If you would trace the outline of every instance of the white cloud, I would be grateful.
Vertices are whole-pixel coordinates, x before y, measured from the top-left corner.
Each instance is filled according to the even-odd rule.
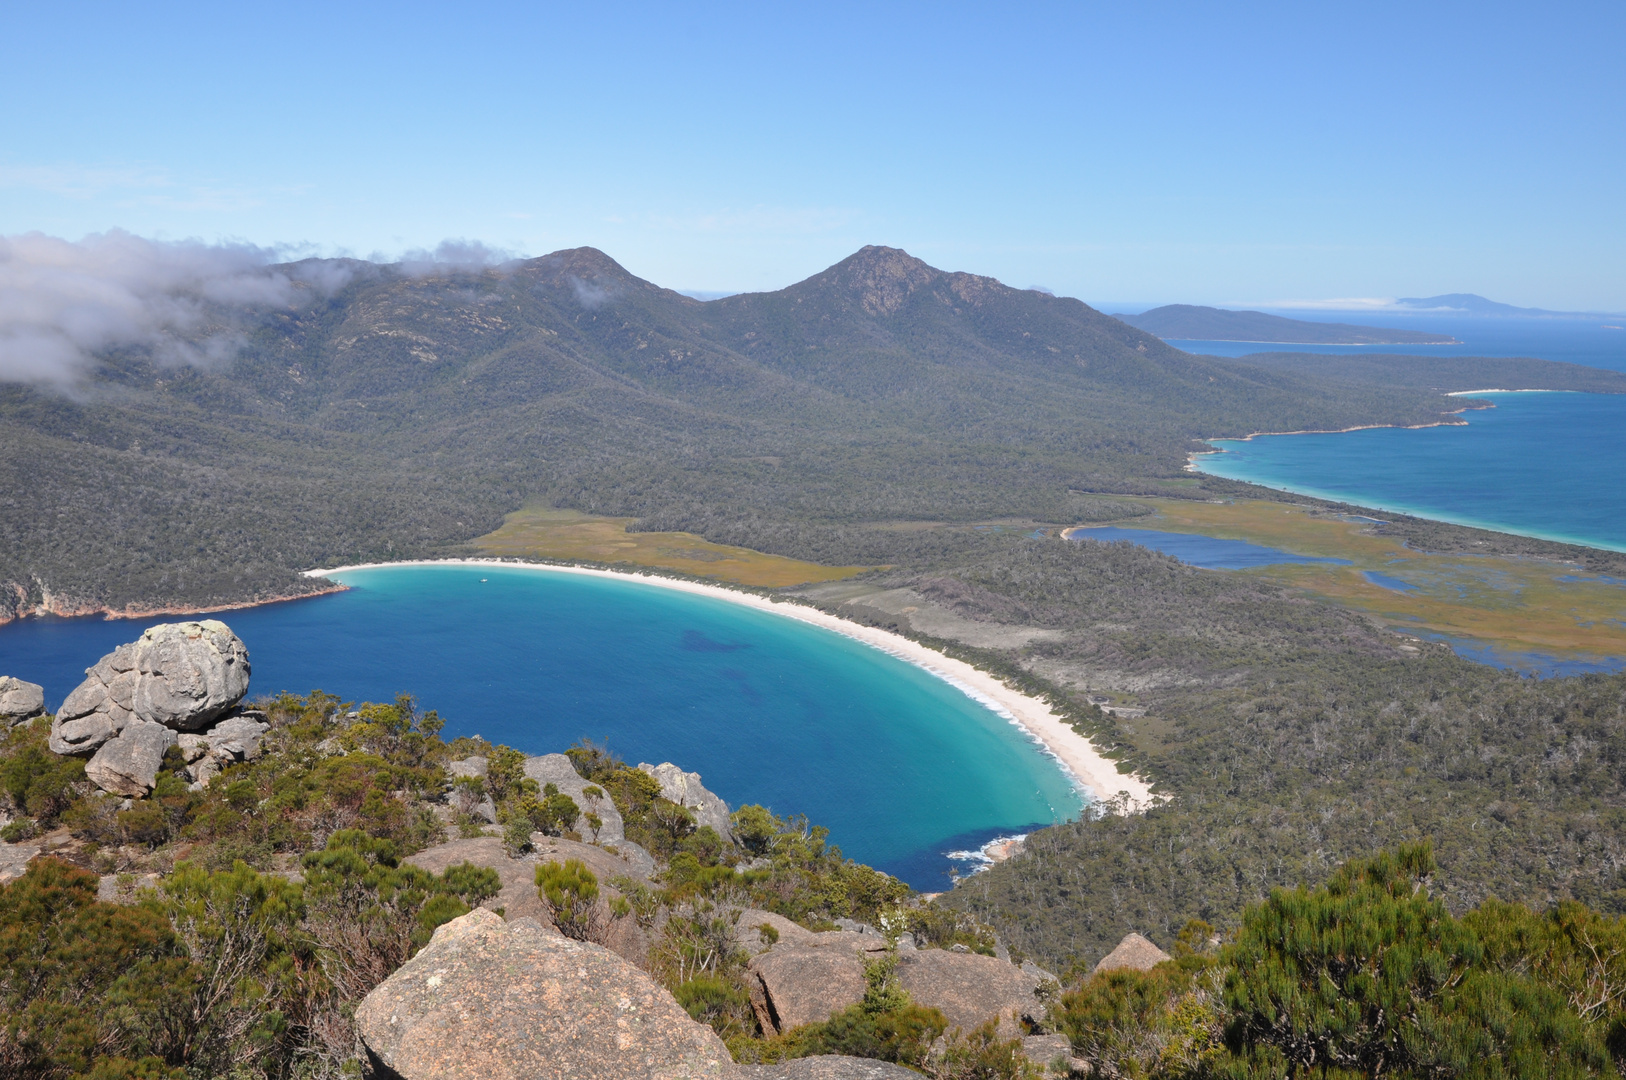
[[[1233,308],[1292,310],[1369,311],[1382,311],[1396,307],[1395,298],[1331,298],[1324,299],[1269,300],[1246,302],[1227,302],[1218,306]]]
[[[232,354],[238,333],[218,317],[222,309],[289,306],[297,300],[297,287],[288,274],[270,269],[275,251],[246,244],[167,243],[148,240],[117,230],[73,242],[36,233],[0,238],[0,381],[68,384],[84,374],[97,351],[130,346],[151,348],[160,362],[211,363]]]

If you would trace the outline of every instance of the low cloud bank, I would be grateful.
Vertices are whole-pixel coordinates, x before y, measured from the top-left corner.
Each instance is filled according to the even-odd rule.
[[[294,283],[286,274],[269,271],[275,252],[246,244],[164,243],[113,230],[73,242],[36,233],[0,238],[0,380],[36,383],[70,383],[85,372],[94,353],[115,347],[148,346],[162,363],[198,363],[220,358],[235,335],[214,327],[209,312],[222,307],[287,306],[294,300]]]
[[[231,357],[242,337],[236,322],[245,311],[289,308],[342,288],[364,264],[316,259],[278,267],[286,252],[248,244],[156,241],[115,230],[73,241],[32,233],[0,238],[0,381],[70,386],[90,371],[96,353],[119,348],[145,348],[161,364],[212,364]],[[432,251],[411,251],[396,264],[399,270],[413,276],[488,268],[513,259],[512,254],[469,241],[446,241]]]

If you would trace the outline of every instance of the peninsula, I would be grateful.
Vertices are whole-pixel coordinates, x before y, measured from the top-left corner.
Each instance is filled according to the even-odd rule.
[[[1251,310],[1233,310],[1202,306],[1176,304],[1159,307],[1139,314],[1117,314],[1116,318],[1162,339],[1267,343],[1352,345],[1452,345],[1461,343],[1449,336],[1409,330],[1291,319]]]

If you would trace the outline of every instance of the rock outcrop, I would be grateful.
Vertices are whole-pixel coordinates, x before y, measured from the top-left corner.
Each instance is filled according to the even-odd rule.
[[[737,1067],[740,1080],[861,1080],[919,1080],[920,1074],[902,1066],[880,1061],[842,1056],[819,1055],[771,1065]]]
[[[192,736],[182,746],[194,784],[206,784],[225,763],[254,759],[268,725],[252,715],[224,717],[247,693],[251,669],[245,645],[226,625],[216,620],[158,625],[147,630],[138,641],[122,645],[86,671],[87,677],[68,697],[55,715],[49,739],[50,750],[65,755],[94,755],[86,767],[87,777],[107,791],[135,797],[150,791],[165,750],[177,744],[176,731]]]
[[[632,963],[599,946],[570,940],[525,917],[507,923],[483,908],[439,927],[428,945],[369,994],[356,1010],[356,1029],[374,1076],[386,1080],[566,1080],[907,1080],[920,1074],[889,1063],[827,1055],[762,1066],[736,1065],[713,1029],[690,1018],[668,992]]]
[[[499,895],[485,903],[484,908],[502,908],[507,919],[533,918],[545,925],[551,925],[547,911],[539,897],[535,883],[535,861],[528,859],[516,859],[509,856],[501,840],[495,837],[480,837],[452,841],[426,849],[406,858],[405,862],[437,874],[443,873],[451,866],[465,862],[495,870],[498,874],[501,887]]]
[[[658,765],[639,763],[638,768],[656,779],[661,785],[663,798],[688,808],[694,813],[696,826],[710,826],[726,841],[732,840],[729,806],[721,798],[704,787],[698,773],[685,771],[668,761]]]
[[[576,828],[584,838],[601,843],[621,841],[625,836],[622,817],[607,794],[596,800],[589,799],[583,792],[591,783],[582,778],[566,754],[555,753],[527,758],[523,767],[524,775],[543,785],[554,783],[561,793],[570,796],[581,810],[584,818],[587,812],[596,813],[603,822],[595,837],[583,821],[578,821]]]
[[[953,1026],[968,1031],[993,1018],[1000,1022],[1002,1037],[1013,1038],[1022,1034],[1020,1020],[1043,1021],[1045,1010],[1036,993],[1042,981],[1009,962],[977,953],[959,953],[938,949],[899,952],[898,981],[917,1003],[939,1009]]]
[[[11,676],[0,676],[0,730],[9,727],[17,723],[43,714],[45,710],[43,686],[27,682]]]
[[[103,790],[111,793],[134,797],[145,796],[153,787],[165,754],[177,741],[176,732],[162,725],[134,718],[126,724],[118,737],[101,745],[85,767],[85,776]]]
[[[780,944],[752,958],[749,964],[749,983],[754,1011],[764,1032],[779,1033],[808,1024],[828,1020],[831,1015],[861,1001],[866,988],[861,945],[843,938],[856,936],[837,933],[815,934],[812,939]]]
[[[1148,971],[1159,963],[1170,960],[1170,956],[1142,935],[1132,932],[1124,937],[1117,946],[1092,969],[1092,973],[1124,969]]]
[[[145,631],[138,641],[120,646],[86,671],[87,677],[66,699],[56,715],[51,748],[59,753],[85,752],[96,748],[69,736],[62,736],[63,749],[57,749],[58,731],[69,724],[104,716],[105,726],[117,733],[133,718],[160,724],[177,731],[200,731],[236,705],[247,692],[251,672],[246,646],[225,624],[215,620],[157,625]]]
[[[689,1080],[738,1076],[727,1050],[711,1028],[693,1021],[664,988],[608,949],[564,938],[527,919],[508,923],[489,911],[476,910],[439,928],[428,945],[369,994],[355,1013],[358,1035],[377,1073],[411,1080],[515,1080],[548,1077]]]
[[[830,1015],[861,1001],[865,989],[864,958],[874,959],[884,952],[884,940],[878,935],[838,931],[788,938],[750,960],[749,969],[754,1011],[765,1031],[776,1032],[828,1019]],[[917,1004],[940,1009],[951,1025],[968,1031],[989,1020],[998,1020],[1004,1038],[1020,1035],[1022,1019],[1042,1020],[1045,1008],[1036,993],[1044,980],[1006,961],[984,955],[937,949],[913,950],[898,951],[897,980]]]

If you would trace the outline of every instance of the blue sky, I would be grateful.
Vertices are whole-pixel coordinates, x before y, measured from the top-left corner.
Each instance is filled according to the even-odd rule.
[[[782,287],[872,242],[901,246],[933,263],[1091,299],[1231,303],[1472,291],[1519,305],[1626,310],[1626,4],[1235,4],[821,5],[10,4],[0,74],[0,235],[37,231],[70,238],[117,227],[148,237],[299,245],[309,253],[394,254],[462,237],[530,256],[577,244],[601,247],[637,274],[676,288],[725,291]]]

